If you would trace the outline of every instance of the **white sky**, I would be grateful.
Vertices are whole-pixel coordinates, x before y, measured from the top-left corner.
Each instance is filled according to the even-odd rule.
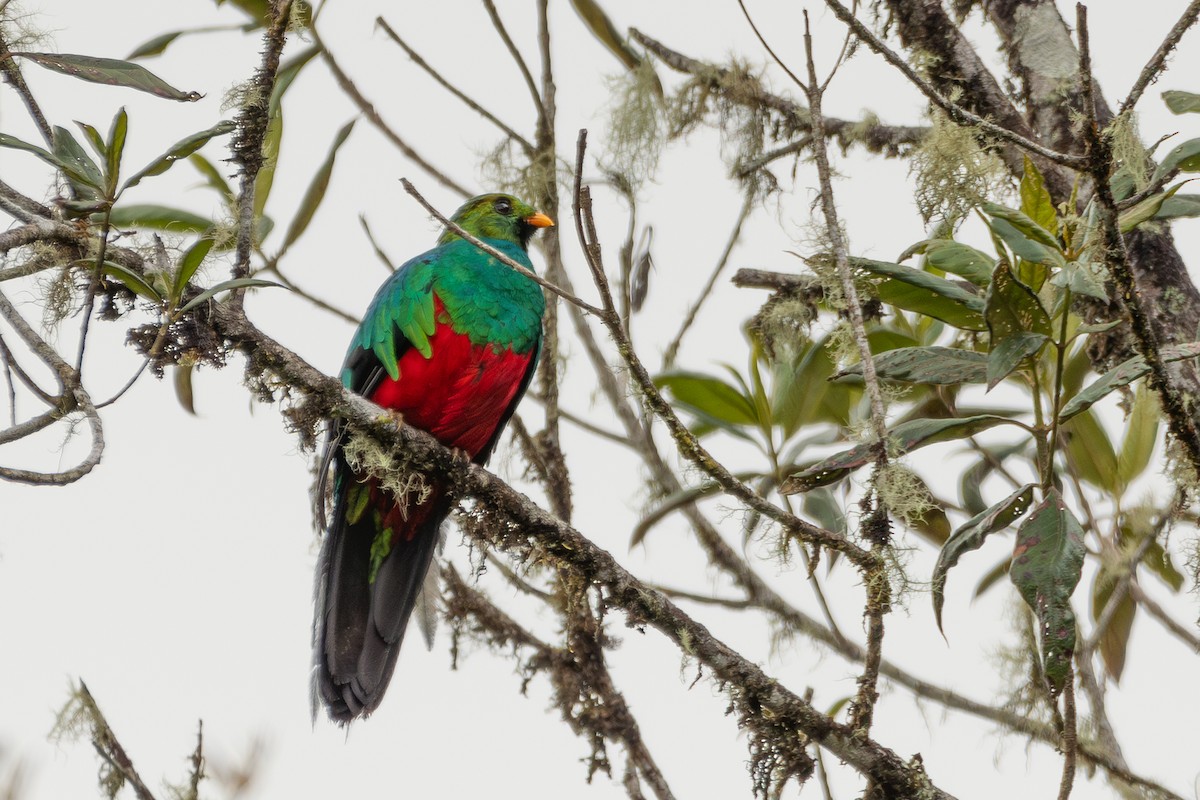
[[[72,680],[85,679],[149,785],[183,778],[200,717],[213,768],[234,766],[258,740],[264,745],[251,793],[254,797],[383,795],[624,797],[622,787],[602,776],[584,786],[586,746],[549,709],[547,683],[537,678],[524,699],[511,660],[471,649],[452,672],[444,630],[430,653],[410,637],[382,709],[347,735],[324,721],[309,725],[307,695],[314,539],[308,496],[310,464],[273,408],[249,404],[238,363],[196,375],[198,418],[181,411],[168,384],[146,378],[104,417],[108,448],[95,474],[65,490],[0,484],[0,780],[21,762],[27,799],[94,796],[95,756],[86,744],[49,745],[44,738]],[[332,4],[323,18],[322,37],[402,136],[461,182],[484,189],[475,164],[497,138],[488,125],[447,98],[371,24],[381,12],[424,56],[516,128],[533,133],[525,89],[476,1]],[[429,247],[437,231],[397,183],[405,175],[445,210],[458,201],[396,153],[363,121],[342,153],[320,217],[287,258],[287,275],[345,309],[363,309],[384,275],[358,229],[357,214],[366,213],[383,247],[398,261]],[[747,797],[746,750],[722,695],[656,633],[626,630],[614,614],[609,629],[625,641],[610,663],[668,780],[679,797]],[[642,200],[644,220],[654,222],[656,270],[637,334],[652,365],[715,261],[741,202],[724,178],[717,138],[705,131],[670,149]],[[225,33],[184,38],[147,66],[178,87],[207,94],[195,105],[179,105],[126,90],[95,86],[28,66],[27,77],[53,124],[86,120],[102,130],[122,103],[131,114],[126,164],[146,162],[178,139],[219,119],[223,94],[258,64],[258,39]],[[961,797],[1052,796],[1060,761],[1049,748],[995,735],[988,726],[885,689],[874,736],[904,756],[920,751],[935,782]],[[1181,722],[1200,710],[1193,660],[1154,626],[1138,625],[1122,687],[1109,693],[1109,709],[1133,769],[1192,797],[1198,773],[1194,731]],[[948,588],[947,645],[936,632],[924,591],[888,617],[885,655],[919,675],[985,701],[999,696],[992,653],[1014,594],[1006,585],[967,607],[970,586],[1010,545],[996,540],[954,572]],[[576,495],[576,525],[639,575],[699,591],[725,589],[678,524],[653,532],[647,547],[628,551],[628,534],[644,499],[636,471],[616,448],[564,431]],[[115,57],[163,31],[243,19],[228,5],[216,13],[208,4],[24,0],[33,26],[51,35],[43,49]],[[905,165],[852,154],[839,160],[838,198],[855,253],[889,260],[924,234],[905,186]],[[356,113],[316,63],[291,89],[280,168],[268,210],[282,230],[336,130]],[[605,4],[620,28],[633,25],[695,57],[764,59],[734,3],[609,2]],[[562,3],[554,3],[552,23],[559,74],[559,138],[567,154],[580,127],[592,128],[593,152],[602,142],[606,76],[620,68]],[[765,627],[751,618],[689,605],[689,612],[799,693],[812,686],[821,709],[854,691],[854,668],[801,640],[772,651]],[[1122,95],[1186,2],[1142,4],[1133,25],[1126,3],[1096,2],[1091,10],[1097,71],[1111,101]],[[351,328],[280,291],[252,298],[251,315],[263,328],[331,374],[339,365]],[[827,101],[827,114],[855,118],[868,108],[890,123],[918,123],[921,104],[912,90],[865,50],[843,68]],[[794,240],[808,220],[812,175],[804,166],[777,214],[758,214],[729,266],[792,270]],[[690,369],[746,361],[738,326],[765,296],[726,287],[701,318],[680,359]],[[1192,32],[1168,74],[1142,103],[1142,130],[1149,141],[1174,130],[1194,137],[1200,117],[1171,118],[1156,96],[1162,88],[1200,89],[1200,33]],[[106,397],[134,372],[138,356],[123,344],[125,324],[96,323],[85,372],[94,397]],[[186,165],[130,193],[130,202],[162,201],[204,212],[213,202]],[[749,3],[779,53],[800,66],[800,4]],[[581,351],[568,342],[564,406],[609,425]],[[63,431],[5,450],[2,463],[53,468],[87,452],[83,435],[60,452]],[[851,572],[841,567],[828,586],[842,628],[858,634],[861,593]],[[38,162],[25,154],[0,149],[0,175],[36,197],[47,191]],[[535,53],[532,3],[501,3],[506,21],[531,61]],[[802,608],[812,607],[801,572],[762,562],[758,567]],[[824,64],[837,52],[843,29],[818,3],[810,3]],[[10,89],[0,94],[1,129],[32,141],[36,136]],[[619,207],[599,193],[602,234],[612,262],[626,222]],[[549,636],[554,626],[490,577],[482,585]],[[934,553],[907,540],[912,579],[926,581]],[[588,283],[570,230],[563,245],[577,287]],[[1176,226],[1181,251],[1197,252],[1199,222]],[[729,504],[708,507],[736,538],[741,518]],[[1109,797],[1111,792],[1080,774],[1075,798]],[[835,796],[851,797],[860,784],[836,769]],[[723,441],[716,446],[737,466],[750,465],[749,454]],[[502,451],[492,467],[513,480],[521,471]],[[454,532],[447,553],[461,570],[470,566]],[[38,320],[32,286],[14,296]],[[1180,619],[1195,618],[1194,597],[1175,605]],[[228,268],[217,261],[206,272],[216,282]],[[63,344],[73,342],[74,318],[63,327]],[[1163,586],[1147,580],[1147,591],[1164,600]],[[541,415],[531,401],[522,410],[531,422]]]

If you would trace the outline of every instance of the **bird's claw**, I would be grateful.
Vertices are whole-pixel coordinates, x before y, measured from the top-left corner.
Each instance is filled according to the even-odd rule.
[[[456,466],[465,467],[471,462],[471,455],[466,451],[457,447],[450,447],[452,461]]]

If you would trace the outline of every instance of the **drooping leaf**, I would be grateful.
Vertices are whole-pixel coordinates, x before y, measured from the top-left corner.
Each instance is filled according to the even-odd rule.
[[[111,211],[110,220],[115,227],[152,229],[181,233],[200,233],[211,227],[213,223],[210,219],[185,210],[151,204],[130,204],[117,206]]]
[[[46,68],[91,82],[126,87],[149,93],[164,98],[184,102],[195,102],[204,96],[196,91],[184,92],[176,89],[140,65],[121,60],[81,55],[20,52],[14,52],[13,55],[28,59]]]
[[[1149,464],[1157,439],[1160,417],[1158,402],[1156,397],[1144,382],[1138,386],[1129,415],[1125,422],[1125,432],[1117,462],[1117,476],[1119,484],[1123,490],[1145,471]]]
[[[1117,456],[1107,432],[1094,415],[1093,411],[1089,410],[1072,418],[1063,428],[1067,438],[1066,452],[1070,465],[1082,480],[1111,494],[1118,494],[1120,489],[1117,474]]]
[[[1092,262],[1082,261],[1070,261],[1064,268],[1057,271],[1050,279],[1050,284],[1063,288],[1069,288],[1073,294],[1091,297],[1102,300],[1107,300],[1108,296],[1104,284],[1104,279],[1100,271],[1102,267]]]
[[[1028,510],[1033,497],[1034,484],[1026,484],[1009,496],[976,515],[952,534],[940,551],[931,579],[932,595],[936,621],[939,629],[943,634],[942,615],[945,582],[949,570],[954,567],[963,555],[980,547],[988,535],[1010,526]]]
[[[987,357],[986,367],[987,379],[987,390],[991,390],[1018,368],[1024,360],[1037,354],[1049,340],[1045,334],[1031,331],[1018,331],[1006,337],[993,347]]]
[[[1057,232],[1058,221],[1055,206],[1042,175],[1032,160],[1025,154],[1024,159],[1024,173],[1020,184],[1021,212],[1042,230],[1052,234]]]
[[[39,146],[24,141],[9,135],[0,133],[0,146],[30,152],[46,163],[67,174],[76,169],[64,161],[57,155]],[[75,175],[81,181],[87,179],[80,172]]]
[[[1051,320],[1034,291],[1016,279],[1007,263],[1002,262],[996,269],[985,297],[985,316],[991,335],[992,347],[996,346],[1005,339],[1019,332],[1032,332],[1051,336]]]
[[[1168,108],[1173,114],[1194,113],[1200,113],[1200,94],[1176,90],[1162,91],[1162,97]]]
[[[180,30],[164,33],[154,37],[138,46],[127,56],[127,60],[160,55],[178,38],[189,31]]]
[[[922,347],[903,347],[874,356],[874,363],[877,375],[882,379],[899,382],[923,384],[952,385],[967,383],[984,383],[987,378],[987,358],[985,354],[963,349],[939,346]],[[839,372],[832,379],[841,381],[850,380],[861,383],[863,372],[862,364],[855,364]]]
[[[222,282],[206,290],[183,306],[178,313],[186,313],[208,301],[221,292],[229,291],[240,288],[269,287],[285,288],[280,284],[268,280],[253,278],[237,278]]]
[[[973,417],[941,419],[918,419],[899,424],[889,434],[889,453],[898,456],[927,445],[969,437],[1000,424],[1011,423],[1009,419],[995,415],[978,415]],[[825,459],[809,468],[794,474],[785,481],[780,490],[782,494],[793,494],[840,480],[854,470],[870,462],[874,457],[874,443],[865,443]]]
[[[129,178],[125,183],[122,191],[137,185],[145,178],[158,175],[167,171],[178,161],[191,155],[213,138],[232,132],[236,126],[233,121],[223,121],[208,129],[195,133],[179,141],[149,164]]]
[[[972,247],[955,241],[943,239],[933,239],[922,243],[921,249],[915,252],[923,252],[929,265],[961,277],[980,287],[986,287],[990,280],[995,264],[995,259]]]
[[[641,62],[640,58],[626,43],[624,38],[608,16],[595,0],[571,0],[573,6],[579,16],[585,23],[595,38],[600,42],[629,69],[635,69]]]
[[[1128,645],[1137,607],[1129,593],[1125,593],[1117,605],[1108,625],[1101,634],[1098,644],[1106,672],[1115,682],[1119,682],[1125,666]],[[1098,621],[1110,601],[1118,579],[1109,569],[1102,568],[1093,579],[1091,597],[1091,610],[1093,621]]]
[[[672,372],[656,376],[655,384],[669,389],[675,401],[692,411],[732,425],[756,425],[758,421],[755,407],[749,398],[732,386],[718,378],[697,373],[685,372]]]
[[[221,194],[228,206],[232,208],[234,193],[226,178],[212,162],[199,153],[194,153],[187,157],[189,162],[198,170],[205,179],[206,184]]]
[[[1018,530],[1009,577],[1037,618],[1043,671],[1055,695],[1063,689],[1069,670],[1076,639],[1076,626],[1070,598],[1080,578],[1085,552],[1082,527],[1063,500],[1057,489],[1051,488]]]
[[[324,161],[318,169],[305,193],[295,216],[289,226],[280,249],[281,255],[303,234],[322,202],[334,169],[337,152],[345,142],[353,128],[356,120],[351,120],[339,130]]]
[[[1061,419],[1065,421],[1087,409],[1092,405],[1114,390],[1131,383],[1149,372],[1149,368],[1142,356],[1136,356],[1111,369],[1097,380],[1070,398],[1061,411]],[[1165,363],[1200,356],[1200,341],[1161,347],[1160,354]]]
[[[195,415],[193,383],[192,379],[194,367],[179,365],[174,368],[173,383],[176,396],[181,406],[190,414]]]
[[[1181,171],[1186,172],[1200,171],[1200,138],[1194,138],[1181,143],[1171,150],[1163,159],[1153,174],[1150,182],[1153,183],[1177,168]]]

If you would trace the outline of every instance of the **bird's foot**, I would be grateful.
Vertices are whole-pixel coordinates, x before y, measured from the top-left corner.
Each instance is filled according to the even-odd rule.
[[[451,459],[455,466],[462,468],[470,464],[472,460],[471,455],[466,451],[457,447],[450,447]]]

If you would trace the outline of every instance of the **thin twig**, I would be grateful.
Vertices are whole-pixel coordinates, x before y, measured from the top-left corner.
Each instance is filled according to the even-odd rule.
[[[341,68],[333,55],[314,33],[321,48],[321,56],[331,71],[338,85],[371,123],[404,155],[430,176],[447,188],[464,198],[475,194],[445,174],[424,158],[385,122],[375,107],[362,93],[351,79]]]
[[[1130,585],[1131,594],[1141,608],[1157,620],[1164,628],[1189,647],[1196,653],[1200,653],[1200,636],[1174,619],[1136,583]]]
[[[1182,37],[1200,16],[1200,0],[1193,0],[1189,5],[1161,43],[1143,69],[1120,107],[1121,114],[1134,107],[1146,89],[1157,77],[1164,68],[1166,60],[1177,46]]]
[[[1085,167],[1088,163],[1085,156],[1057,152],[974,113],[943,96],[899,55],[892,50],[845,6],[837,0],[826,0],[826,4],[842,22],[849,26],[868,47],[886,60],[935,105],[957,123],[978,128],[996,137],[1060,165],[1076,169]]]
[[[492,0],[482,0],[495,29],[505,45],[520,72],[528,90],[538,115],[540,126],[545,116],[545,108],[536,82],[526,61],[510,36]]]
[[[401,182],[407,193],[414,197],[430,214],[449,230],[502,263],[534,281],[563,299],[591,314],[602,317],[604,313],[600,308],[592,305],[546,280],[493,247],[467,232],[436,209],[426,200],[406,178],[400,178]]]
[[[1074,686],[1074,673],[1071,665],[1068,661],[1066,680],[1063,693],[1063,724],[1062,746],[1064,761],[1058,796],[1058,800],[1069,800],[1073,785],[1076,766],[1077,744],[1077,727]]]
[[[878,562],[875,556],[837,533],[822,529],[790,514],[764,498],[732,474],[709,453],[663,398],[641,361],[630,346],[617,312],[601,259],[600,248],[591,214],[590,189],[582,184],[582,169],[586,147],[586,130],[581,129],[577,145],[574,200],[573,207],[577,234],[593,277],[602,299],[604,310],[597,315],[609,332],[648,406],[667,426],[681,455],[721,484],[727,493],[741,501],[750,508],[778,522],[786,531],[811,544],[830,548],[842,553],[860,568],[868,569]]]
[[[394,42],[404,50],[411,60],[426,72],[440,85],[470,108],[475,111],[520,145],[527,155],[532,156],[534,148],[530,142],[469,96],[452,84],[430,65],[397,34],[381,15],[376,20],[376,24],[383,29]]]
[[[734,249],[740,238],[743,227],[753,207],[752,195],[747,194],[726,244],[708,280],[698,296],[689,309],[678,331],[666,349],[663,358],[664,369],[673,365],[683,339],[693,323],[700,309],[711,294],[719,277],[725,268]]]
[[[49,124],[27,84],[3,34],[0,30],[0,72],[21,98],[40,133],[49,148],[53,148],[54,142],[53,133]]]

